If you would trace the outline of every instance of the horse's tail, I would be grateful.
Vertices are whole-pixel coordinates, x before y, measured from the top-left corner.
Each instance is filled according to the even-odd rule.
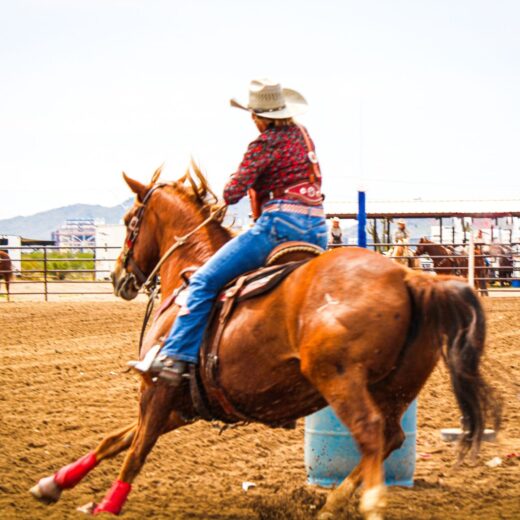
[[[484,311],[476,293],[467,283],[450,276],[432,276],[425,273],[411,271],[407,274],[406,281],[411,296],[415,331],[419,330],[438,344],[449,371],[453,390],[463,417],[464,434],[460,446],[460,460],[471,449],[473,453],[477,454],[482,440],[487,419],[491,419],[496,432],[500,427],[501,409],[500,402],[483,378],[480,372],[480,363],[484,348],[486,327]]]

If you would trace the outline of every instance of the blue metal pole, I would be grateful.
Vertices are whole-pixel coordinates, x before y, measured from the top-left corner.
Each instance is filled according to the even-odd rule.
[[[358,191],[358,246],[365,248],[367,247],[366,228],[366,197],[364,191]]]

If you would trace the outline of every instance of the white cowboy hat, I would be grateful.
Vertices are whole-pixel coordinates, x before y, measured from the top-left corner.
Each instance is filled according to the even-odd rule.
[[[249,99],[247,104],[238,101],[234,98],[230,100],[230,105],[256,114],[262,117],[272,119],[280,119],[289,118],[304,113],[307,109],[308,104],[303,96],[294,90],[286,88],[282,88],[280,84],[274,81],[267,79],[252,80],[249,87]]]
[[[406,221],[405,220],[401,218],[402,219],[400,219],[395,223],[400,224],[406,225]]]

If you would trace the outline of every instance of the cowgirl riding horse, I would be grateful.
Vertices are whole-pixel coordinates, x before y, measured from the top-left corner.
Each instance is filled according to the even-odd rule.
[[[433,276],[400,267],[379,254],[360,248],[335,248],[300,266],[268,294],[238,303],[222,337],[217,362],[192,371],[200,378],[217,413],[207,415],[233,422],[246,419],[273,425],[285,424],[330,404],[344,425],[348,426],[361,452],[360,463],[328,497],[319,519],[337,518],[358,487],[363,484],[360,509],[368,520],[380,519],[386,504],[382,461],[405,441],[400,417],[415,398],[441,356],[446,362],[463,419],[465,433],[461,443],[461,457],[470,449],[478,451],[488,416],[494,417],[496,430],[501,413],[478,369],[484,348],[485,316],[478,298],[468,285],[455,277]],[[125,244],[112,274],[115,292],[126,299],[134,298],[143,284],[160,267],[162,298],[172,296],[186,266],[203,265],[193,279],[189,302],[173,326],[164,358],[149,357],[151,370],[139,363],[138,369],[159,376],[166,384],[154,384],[148,373],[141,383],[137,421],[105,437],[92,451],[40,481],[30,491],[38,500],[56,502],[63,491],[74,487],[101,462],[128,450],[118,476],[100,504],[92,506],[94,514],[119,514],[146,459],[160,436],[201,418],[187,384],[177,385],[189,361],[196,361],[198,343],[187,337],[206,328],[204,313],[218,289],[229,277],[258,265],[273,246],[288,239],[303,238],[325,246],[326,228],[319,199],[320,175],[306,137],[289,120],[290,101],[299,97],[267,82],[253,82],[249,106],[271,117],[252,115],[262,134],[251,146],[241,167],[226,187],[226,200],[238,200],[250,185],[257,189],[264,210],[253,229],[232,240],[229,232],[217,220],[206,197],[207,184],[198,185],[188,173],[176,182],[157,184],[158,171],[147,186],[124,176],[137,198],[125,217],[127,232]],[[145,334],[142,353],[151,352],[169,330],[180,310],[179,304],[167,306]],[[307,200],[294,200],[293,191],[308,196]]]
[[[232,175],[224,189],[224,199],[227,204],[235,204],[251,190],[258,207],[253,209],[258,217],[253,227],[227,243],[191,277],[186,305],[180,310],[161,351],[151,360],[146,358],[141,362],[129,363],[140,372],[154,375],[174,386],[179,385],[184,375],[189,373],[189,364],[197,364],[199,351],[213,303],[221,289],[230,281],[242,274],[262,266],[270,253],[277,245],[289,241],[307,241],[325,249],[327,242],[327,229],[322,202],[320,171],[312,142],[305,128],[294,122],[293,116],[303,113],[307,106],[305,99],[296,91],[282,87],[278,83],[265,79],[251,81],[247,105],[232,99],[230,105],[250,112],[260,134],[249,146],[237,172]]]

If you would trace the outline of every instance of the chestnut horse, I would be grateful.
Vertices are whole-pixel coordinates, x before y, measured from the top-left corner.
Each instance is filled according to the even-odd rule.
[[[360,508],[367,519],[380,519],[385,506],[383,460],[405,440],[399,419],[425,383],[440,357],[446,361],[466,431],[461,447],[461,457],[469,450],[477,453],[487,418],[494,418],[497,428],[500,411],[478,369],[484,346],[485,316],[475,292],[462,280],[445,276],[433,276],[405,268],[372,251],[358,248],[338,248],[326,252],[297,268],[267,295],[239,302],[221,338],[218,369],[221,388],[240,412],[268,425],[287,423],[329,405],[351,431],[361,451],[360,463],[336,490],[331,492],[318,518],[337,518],[356,489],[363,483]],[[197,169],[174,183],[156,184],[158,171],[148,186],[124,176],[128,185],[138,198],[125,217],[128,230],[124,248],[112,276],[116,294],[131,300],[159,262],[163,301],[181,282],[180,273],[185,267],[200,266],[232,236],[219,222],[209,203],[204,179]],[[42,480],[31,490],[34,496],[48,502],[58,500],[62,490],[73,487],[100,462],[128,449],[119,476],[93,513],[119,513],[146,458],[160,435],[199,419],[191,399],[188,381],[176,389],[143,377],[137,421],[105,438],[94,450]],[[180,307],[173,303],[157,316],[145,336],[141,356],[164,339]]]
[[[383,254],[387,257],[402,265],[409,267],[413,269],[420,269],[421,267],[420,261],[414,254],[409,245],[401,244],[397,244]]]
[[[13,270],[12,267],[12,263],[10,258],[7,252],[0,250],[0,279],[4,279],[5,284],[6,288],[7,299],[9,302],[10,288],[10,281],[12,277]]]
[[[462,276],[468,279],[468,269],[469,263],[468,256],[463,254],[458,254],[449,246],[435,243],[423,236],[419,241],[415,254],[417,256],[421,256],[426,254],[430,256],[434,265],[434,271],[438,274],[444,274]],[[488,271],[481,248],[475,244],[475,287],[479,290],[482,295],[487,295],[487,277]]]

